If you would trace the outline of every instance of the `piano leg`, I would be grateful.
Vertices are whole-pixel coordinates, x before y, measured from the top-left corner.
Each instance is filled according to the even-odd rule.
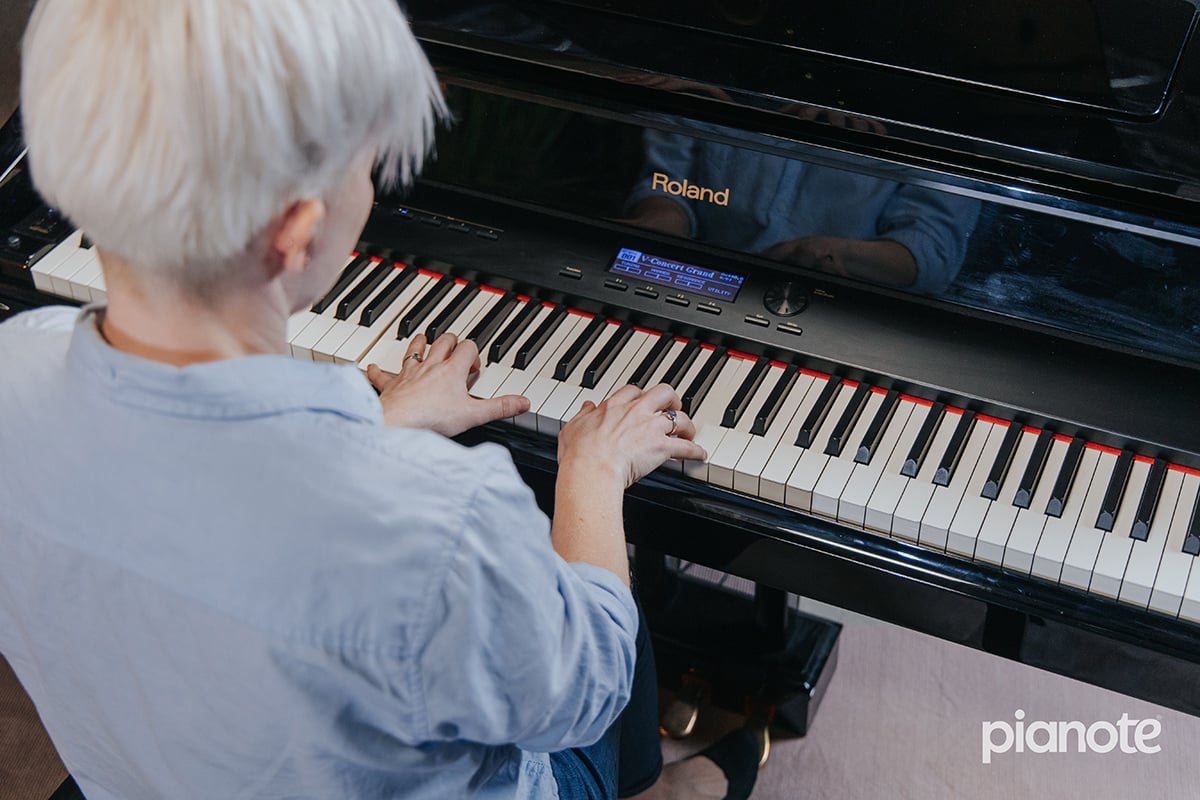
[[[791,735],[805,736],[836,667],[838,637],[841,625],[787,608],[787,593],[759,585],[753,599],[670,573],[662,556],[638,546],[634,562],[634,574],[653,639],[661,687],[686,694],[692,702],[700,681],[714,705],[749,717],[749,724],[765,730],[769,722]]]

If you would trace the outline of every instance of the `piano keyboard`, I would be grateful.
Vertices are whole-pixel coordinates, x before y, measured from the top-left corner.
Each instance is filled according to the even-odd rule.
[[[626,382],[645,387],[664,381],[676,388],[710,458],[705,462],[669,462],[664,469],[933,551],[982,563],[1200,624],[1200,478],[1198,470],[990,416],[658,330],[652,330],[401,262],[353,253],[330,293],[289,321],[287,336],[294,358],[378,366],[397,374],[410,337],[423,332],[432,340],[445,331],[477,342],[484,365],[471,391],[479,398],[522,393],[532,401],[530,411],[509,422],[553,437],[587,400],[599,401]],[[86,302],[103,302],[104,284],[95,252],[77,231],[33,266],[34,285],[43,292]]]

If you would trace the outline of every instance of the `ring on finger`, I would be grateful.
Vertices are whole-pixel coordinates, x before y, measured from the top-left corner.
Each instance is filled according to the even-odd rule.
[[[673,436],[677,429],[677,411],[669,409],[658,412],[671,422],[671,426],[666,435],[669,436]]]
[[[405,356],[404,361],[406,362],[411,359],[415,359],[419,363],[423,362],[423,355],[419,352],[413,352]]]

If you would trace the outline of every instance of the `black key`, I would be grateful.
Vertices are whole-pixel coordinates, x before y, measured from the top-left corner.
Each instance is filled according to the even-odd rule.
[[[1033,493],[1040,479],[1053,438],[1053,432],[1048,429],[1044,429],[1040,433],[1031,453],[1030,459],[1023,474],[1014,497],[1013,505],[1020,508],[1028,509],[1031,505]]]
[[[506,292],[501,298],[470,331],[465,338],[475,342],[482,351],[499,330],[502,325],[519,301],[514,292]]]
[[[703,401],[730,358],[725,347],[718,347],[698,372],[692,383],[682,395],[682,410],[690,416],[694,416],[698,407]]]
[[[434,284],[416,304],[412,306],[400,322],[397,339],[403,339],[414,333],[421,323],[455,286],[455,279],[449,275],[444,275],[438,282]]]
[[[981,492],[981,496],[992,501],[997,500],[1002,485],[1009,471],[1018,442],[1023,432],[1023,424],[1017,421],[1011,421]]]
[[[678,391],[679,385],[689,369],[701,352],[700,344],[694,340],[689,340],[663,377],[662,382],[669,384]]]
[[[919,473],[934,435],[940,424],[945,411],[945,405],[939,402],[932,405],[922,425],[901,469],[901,474],[914,479]]]
[[[337,320],[347,320],[375,291],[388,277],[394,269],[390,264],[379,263],[343,299],[339,304],[335,315]]]
[[[898,405],[900,395],[897,390],[893,389],[888,391],[876,414],[856,451],[855,462],[860,464],[869,465],[873,456],[877,452],[884,434],[890,424]]]
[[[600,351],[585,370],[581,386],[585,389],[594,389],[596,385],[603,377],[621,351],[626,345],[634,333],[631,323],[624,322],[602,347]]]
[[[542,307],[540,301],[530,298],[526,305],[500,334],[490,347],[488,355],[488,363],[496,363],[503,359],[532,323]]]
[[[525,369],[547,343],[557,328],[565,319],[568,312],[565,306],[559,305],[554,308],[550,314],[528,339],[524,341],[514,360],[514,369]]]
[[[341,273],[331,290],[311,307],[312,312],[319,314],[323,313],[359,276],[370,262],[369,256],[360,255],[351,262]]]
[[[1056,480],[1046,508],[1046,514],[1057,518],[1061,516],[1074,482],[1085,444],[1082,438],[1076,437],[1071,440],[1061,468]]]
[[[480,292],[480,288],[477,282],[468,282],[458,293],[443,309],[441,313],[430,323],[425,332],[428,341],[433,342],[448,329],[476,298]]]
[[[780,409],[799,376],[799,368],[795,365],[788,365],[762,407],[756,415],[751,431],[753,435],[763,436],[773,423]]]
[[[816,401],[815,405],[806,418],[798,434],[795,445],[806,449],[812,445],[814,436],[824,421],[842,384],[842,380],[838,376],[830,375],[825,386]]]
[[[722,421],[722,427],[732,428],[736,426],[745,412],[749,403],[761,385],[770,366],[769,359],[759,358],[750,370],[742,384],[734,395],[729,405],[725,410]]]
[[[674,341],[670,335],[664,333],[658,337],[658,341],[654,344],[645,358],[631,375],[627,382],[645,390],[649,378],[662,362]]]
[[[1166,462],[1162,459],[1155,459],[1150,468],[1135,517],[1135,521],[1130,533],[1130,537],[1144,542],[1148,539],[1148,535],[1158,503],[1166,473]]]
[[[601,316],[596,316],[585,326],[583,331],[567,349],[558,362],[553,375],[554,379],[564,381],[579,364],[587,352],[600,336],[609,323]]]
[[[1184,552],[1194,556],[1200,555],[1200,495],[1197,500],[1192,512],[1192,516],[1188,530],[1182,548]]]
[[[964,409],[946,450],[941,459],[933,479],[934,484],[940,486],[948,486],[959,463],[961,456],[974,425],[976,415],[974,411]]]
[[[1133,453],[1125,449],[1118,457],[1097,518],[1096,527],[1107,532],[1112,532],[1123,497],[1133,462]]]
[[[380,319],[382,312],[389,307],[418,275],[418,269],[410,266],[402,269],[392,280],[363,310],[358,324],[362,326],[370,326]]]
[[[871,392],[870,386],[865,382],[860,382],[831,434],[824,453],[831,456],[839,456],[846,445],[848,437],[859,418]]]

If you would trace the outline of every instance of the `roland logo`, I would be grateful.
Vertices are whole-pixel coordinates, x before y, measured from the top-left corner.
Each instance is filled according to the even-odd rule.
[[[684,197],[708,202],[721,206],[729,206],[729,187],[718,191],[708,187],[703,187],[691,184],[687,179],[680,181],[671,180],[669,176],[663,173],[655,172],[652,177],[652,190],[659,190],[671,195]]]

